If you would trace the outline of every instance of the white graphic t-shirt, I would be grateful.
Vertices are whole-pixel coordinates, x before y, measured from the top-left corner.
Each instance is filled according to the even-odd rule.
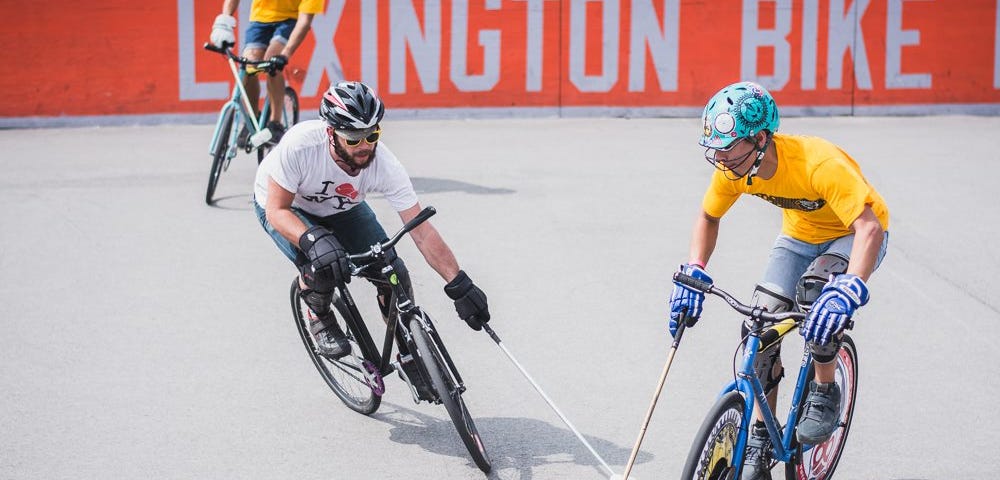
[[[323,217],[347,211],[363,201],[369,192],[382,193],[396,211],[401,211],[417,205],[417,199],[411,180],[400,162],[384,143],[378,143],[371,165],[354,177],[350,176],[334,162],[330,154],[325,122],[321,120],[310,120],[295,125],[287,131],[279,144],[265,158],[258,168],[255,181],[255,200],[262,208],[266,207],[268,178],[272,178],[281,187],[295,194],[292,206],[316,216]]]

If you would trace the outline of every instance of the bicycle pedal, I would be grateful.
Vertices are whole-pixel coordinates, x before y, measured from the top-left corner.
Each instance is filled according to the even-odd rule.
[[[270,130],[266,128],[264,128],[250,136],[250,143],[253,148],[257,148],[271,140],[272,134]]]

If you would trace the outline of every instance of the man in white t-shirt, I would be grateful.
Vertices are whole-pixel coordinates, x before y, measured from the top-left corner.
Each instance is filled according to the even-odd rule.
[[[384,106],[371,88],[359,82],[339,82],[325,92],[320,109],[320,119],[302,122],[291,128],[258,167],[255,183],[255,208],[260,222],[279,248],[299,269],[303,298],[311,310],[311,329],[320,353],[331,358],[338,358],[350,352],[350,345],[335,319],[331,304],[334,288],[350,280],[347,255],[366,251],[372,244],[386,240],[386,233],[365,201],[367,193],[382,193],[405,223],[422,211],[408,174],[392,152],[379,139],[381,132],[379,124],[384,114]],[[425,221],[409,233],[429,265],[446,281],[445,292],[454,301],[458,315],[477,331],[490,319],[486,296],[459,267],[453,253],[430,222]],[[392,263],[404,286],[410,291],[409,278],[403,261],[390,251]],[[380,291],[380,303],[390,298]]]

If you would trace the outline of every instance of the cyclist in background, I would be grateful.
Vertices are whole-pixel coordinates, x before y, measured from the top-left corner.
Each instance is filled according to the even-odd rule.
[[[314,15],[323,11],[325,0],[252,0],[249,25],[244,31],[245,49],[242,55],[253,61],[268,59],[281,71],[304,39],[310,28]],[[282,122],[285,82],[283,75],[268,75],[267,82],[268,96],[270,100],[270,115],[266,127],[272,132],[272,143],[278,143],[285,130]],[[233,15],[238,7],[240,0],[224,0],[221,14],[215,18],[210,38],[211,43],[220,48],[224,43],[235,44],[234,28],[237,22]],[[260,94],[260,85],[257,75],[245,75],[244,87],[255,108]],[[246,142],[247,131],[240,135],[241,144]]]
[[[680,266],[682,272],[707,282],[713,281],[704,270],[717,242],[721,218],[743,193],[759,197],[783,209],[783,225],[771,251],[765,272],[753,295],[754,304],[772,312],[787,311],[796,307],[810,311],[800,331],[812,353],[815,371],[797,428],[799,443],[817,445],[829,438],[837,428],[841,401],[839,387],[834,383],[835,360],[843,330],[855,311],[869,301],[867,281],[884,256],[888,240],[888,210],[883,199],[867,181],[854,159],[831,142],[815,137],[778,134],[779,114],[773,97],[762,87],[749,81],[727,86],[710,99],[703,113],[704,129],[700,141],[708,161],[716,167],[694,226],[688,263]],[[770,479],[771,444],[759,411],[747,447],[742,479]],[[675,335],[680,320],[692,327],[701,314],[704,294],[675,282],[670,309],[670,331]],[[770,404],[774,409],[778,383],[783,375],[779,342],[759,353],[755,367]]]
[[[311,329],[320,353],[333,359],[350,353],[350,346],[330,307],[334,289],[351,279],[346,255],[365,252],[373,244],[387,240],[387,235],[364,198],[371,192],[383,194],[405,223],[414,218],[421,208],[407,172],[386,145],[380,142],[380,125],[385,109],[380,99],[370,87],[359,82],[339,82],[324,93],[320,108],[320,119],[301,122],[290,128],[281,141],[265,158],[258,168],[255,183],[255,208],[259,221],[278,247],[299,268],[303,299],[310,308]],[[477,331],[490,319],[486,295],[459,266],[451,250],[430,222],[426,220],[409,233],[429,265],[447,282],[443,290],[454,302],[458,315]],[[388,256],[404,287],[412,292],[406,267],[392,249]],[[378,299],[384,316],[388,311],[389,291],[380,291]],[[406,356],[405,343],[400,342],[400,354]],[[404,369],[414,368],[415,364],[402,362]]]

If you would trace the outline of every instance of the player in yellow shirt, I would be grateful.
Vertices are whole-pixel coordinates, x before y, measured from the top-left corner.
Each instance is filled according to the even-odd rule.
[[[245,48],[242,56],[255,61],[270,59],[281,70],[304,39],[310,28],[314,15],[323,11],[325,0],[252,0],[249,26],[244,30]],[[267,83],[268,94],[270,101],[270,118],[266,126],[272,133],[272,142],[276,144],[284,132],[285,126],[281,124],[283,111],[285,83],[283,75],[268,76]],[[215,46],[222,47],[224,43],[235,44],[234,28],[237,22],[233,15],[239,4],[239,0],[224,0],[221,14],[215,18],[210,39]],[[248,97],[252,99],[259,99],[260,85],[256,75],[247,75],[244,79],[244,84]]]
[[[883,199],[866,180],[855,160],[835,145],[818,137],[795,136],[777,133],[780,119],[774,99],[764,88],[750,81],[727,86],[710,99],[703,112],[704,130],[700,141],[708,161],[716,167],[693,229],[689,261],[680,267],[680,271],[706,282],[713,281],[704,270],[717,242],[721,218],[742,194],[754,195],[783,209],[783,227],[774,244],[763,278],[754,291],[753,303],[773,312],[799,308],[810,312],[800,332],[813,353],[815,373],[796,432],[800,443],[819,445],[837,430],[841,401],[839,388],[834,381],[836,355],[840,348],[841,332],[856,310],[870,299],[866,282],[884,257],[888,238],[888,210]],[[758,417],[748,441],[742,479],[770,479],[771,445],[762,420]],[[670,330],[673,335],[682,320],[692,327],[700,315],[704,294],[676,283],[671,297]],[[756,369],[772,409],[777,395],[777,384],[783,375],[779,343],[757,356]]]

